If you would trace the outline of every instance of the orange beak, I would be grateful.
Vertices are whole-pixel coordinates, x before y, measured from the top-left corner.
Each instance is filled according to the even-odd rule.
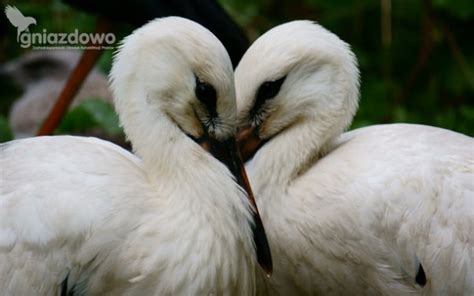
[[[236,137],[237,144],[239,149],[242,156],[242,161],[246,162],[254,156],[257,150],[266,142],[260,138],[257,132],[255,127],[247,126],[240,129]]]

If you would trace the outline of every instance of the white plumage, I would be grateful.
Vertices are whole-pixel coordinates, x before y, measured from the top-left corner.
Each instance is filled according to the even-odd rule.
[[[245,54],[235,72],[238,114],[243,130],[241,134],[242,151],[249,157],[262,144],[246,166],[267,233],[274,257],[274,275],[270,281],[270,293],[277,295],[474,295],[474,142],[472,138],[446,130],[427,126],[402,124],[372,126],[341,134],[349,125],[357,108],[359,93],[359,74],[356,60],[348,45],[319,25],[308,21],[295,21],[274,28],[258,39]]]
[[[116,107],[125,130],[134,147],[136,156],[108,142],[93,138],[69,137],[43,137],[14,141],[0,145],[0,289],[2,295],[54,295],[59,293],[81,295],[252,295],[255,287],[255,254],[252,232],[252,211],[246,196],[225,166],[192,140],[207,134],[217,142],[233,138],[235,117],[235,96],[231,62],[223,46],[208,30],[188,20],[172,17],[150,22],[127,38],[116,57],[111,74]],[[211,110],[196,98],[195,89],[198,79],[214,87],[217,94],[216,121],[211,130],[207,125]]]

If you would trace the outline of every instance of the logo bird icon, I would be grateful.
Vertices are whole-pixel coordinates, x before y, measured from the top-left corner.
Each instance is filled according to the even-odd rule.
[[[29,32],[28,27],[32,24],[36,24],[36,22],[35,18],[31,17],[26,17],[14,6],[7,5],[5,9],[5,13],[8,19],[11,23],[11,24],[17,28],[17,41],[19,40],[20,34],[24,31],[25,31]]]

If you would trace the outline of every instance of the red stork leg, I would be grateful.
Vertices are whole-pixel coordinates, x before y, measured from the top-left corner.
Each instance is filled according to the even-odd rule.
[[[104,44],[94,44],[90,43],[86,46],[98,47],[98,49],[85,49],[78,63],[73,71],[70,75],[54,106],[45,120],[37,133],[37,136],[47,135],[51,135],[54,131],[64,116],[73,99],[89,73],[103,52],[102,45]],[[106,19],[99,17],[96,24],[95,32],[96,34],[107,33],[111,27],[111,23]]]

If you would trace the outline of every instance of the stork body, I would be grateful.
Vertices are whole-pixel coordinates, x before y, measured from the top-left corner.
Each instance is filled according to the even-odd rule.
[[[350,292],[356,295],[402,295],[414,293],[421,295],[470,295],[474,290],[474,256],[472,242],[474,235],[473,209],[474,203],[474,160],[472,139],[446,130],[424,126],[395,124],[369,127],[346,133],[339,137],[323,155],[298,177],[289,182],[277,181],[279,173],[291,166],[291,160],[279,167],[271,166],[272,175],[268,176],[269,167],[263,165],[263,159],[275,152],[264,146],[246,166],[274,255],[275,273],[270,281],[272,294],[281,295],[342,295]],[[421,265],[427,282],[417,278],[422,276]]]
[[[235,73],[239,117],[243,130],[241,134],[242,151],[250,158],[246,166],[275,258],[275,272],[267,288],[270,295],[469,295],[474,294],[474,142],[472,138],[443,129],[418,125],[399,124],[374,126],[341,133],[350,123],[357,108],[359,85],[356,61],[348,46],[332,33],[312,22],[296,21],[274,28],[255,42],[244,56]]]
[[[209,31],[191,21],[173,17],[154,21],[137,30],[126,39],[115,59],[111,75],[116,107],[125,131],[134,146],[134,155],[108,142],[92,138],[70,137],[41,137],[9,142],[1,145],[0,158],[1,175],[0,211],[0,289],[3,295],[152,295],[253,295],[255,286],[254,263],[255,250],[252,231],[255,215],[245,193],[232,176],[240,180],[238,161],[225,158],[234,148],[225,144],[233,139],[235,115],[235,100],[231,62],[222,45]],[[197,143],[205,144],[208,139],[212,155]]]
[[[231,294],[252,293],[252,275],[246,271],[253,267],[250,226],[247,222],[249,212],[230,176],[226,179],[225,167],[210,157],[199,159],[197,147],[189,151],[197,155],[188,160],[200,170],[191,169],[152,175],[145,168],[142,160],[113,144],[98,139],[62,136],[33,138],[3,144],[1,155],[2,178],[1,207],[1,219],[0,285],[4,295],[54,295],[67,283],[68,291],[93,295],[146,295],[176,294],[191,295],[212,291]],[[169,158],[170,163],[178,164],[180,160]],[[218,215],[223,206],[226,212]],[[207,179],[202,180],[205,171]]]

